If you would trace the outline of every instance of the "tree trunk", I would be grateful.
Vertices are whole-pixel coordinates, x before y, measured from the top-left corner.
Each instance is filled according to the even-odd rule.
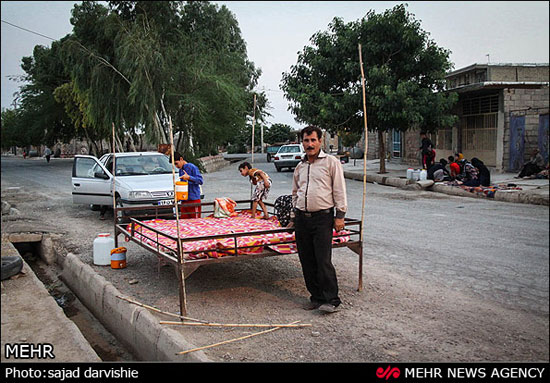
[[[131,149],[134,153],[135,152],[137,151],[136,148],[132,133],[128,133],[129,140]]]
[[[386,172],[385,163],[385,142],[384,138],[385,136],[384,131],[379,130],[378,132],[379,150],[380,166],[378,174],[384,174],[388,172]]]

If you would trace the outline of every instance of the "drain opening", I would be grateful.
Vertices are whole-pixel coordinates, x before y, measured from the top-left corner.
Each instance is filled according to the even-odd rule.
[[[58,269],[56,265],[47,265],[40,257],[40,242],[20,242],[13,244],[20,254],[43,284],[49,293],[63,310],[65,314],[78,328],[102,361],[134,361],[138,360],[120,343],[80,301],[72,291],[59,277]]]

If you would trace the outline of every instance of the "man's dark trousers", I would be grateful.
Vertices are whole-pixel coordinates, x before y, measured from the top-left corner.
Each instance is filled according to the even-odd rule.
[[[341,302],[338,293],[338,284],[335,270],[331,260],[332,252],[332,238],[334,219],[334,213],[332,208],[329,212],[305,213],[297,211],[295,217],[295,237],[306,286],[311,295],[310,299],[312,302],[322,304],[327,302],[337,307]]]

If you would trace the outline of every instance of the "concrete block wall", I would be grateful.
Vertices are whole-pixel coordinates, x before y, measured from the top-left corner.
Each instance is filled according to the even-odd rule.
[[[225,160],[221,154],[220,155],[204,157],[200,158],[200,161],[205,169],[207,173],[213,172],[222,168],[230,164],[230,162]],[[257,155],[265,156],[265,154],[258,153]]]
[[[510,113],[517,115],[525,115],[525,138],[524,161],[528,161],[533,150],[538,147],[538,140],[539,118],[540,114],[549,114],[550,94],[548,86],[541,89],[506,89],[503,91],[504,111],[504,131],[503,154],[503,165],[505,169],[509,170],[510,149]],[[531,110],[527,110],[530,106]]]

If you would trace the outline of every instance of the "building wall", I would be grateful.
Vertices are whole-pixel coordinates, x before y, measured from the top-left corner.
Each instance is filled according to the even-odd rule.
[[[505,89],[503,93],[504,125],[503,159],[502,160],[504,169],[509,170],[510,150],[510,114],[525,115],[525,135],[524,162],[528,161],[533,149],[538,148],[538,140],[539,118],[541,114],[549,114],[550,93],[548,86],[541,89]]]
[[[488,73],[488,81],[526,82],[541,82],[548,81],[549,75],[549,66],[490,66]]]

